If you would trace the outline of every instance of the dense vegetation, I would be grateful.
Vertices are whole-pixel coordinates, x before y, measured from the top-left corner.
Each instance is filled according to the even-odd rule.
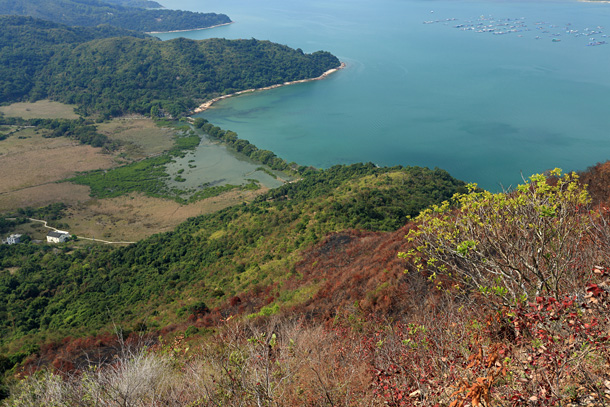
[[[57,203],[53,204],[50,204],[44,207],[38,208],[27,207],[18,209],[17,214],[19,218],[23,217],[30,218],[43,219],[48,221],[51,223],[65,216],[66,205],[62,203]]]
[[[12,219],[0,218],[0,234],[3,235],[12,230],[16,225],[20,223],[19,221]]]
[[[74,28],[25,17],[0,17],[0,62],[3,72],[0,82],[0,102],[8,102],[22,99],[35,100],[47,98],[79,106],[80,113],[86,114],[101,113],[107,116],[115,116],[130,112],[156,116],[179,116],[205,99],[242,90],[319,76],[327,70],[339,66],[339,60],[329,53],[320,51],[310,54],[266,41],[213,39],[197,41],[182,38],[163,42],[153,38],[139,38],[135,36],[117,37],[115,28]]]
[[[0,0],[0,15],[10,15],[29,16],[72,26],[83,26],[92,27],[100,25],[108,25],[119,28],[144,32],[183,30],[211,27],[220,24],[225,24],[232,21],[225,15],[221,14],[159,9],[149,10],[142,7],[156,8],[160,5],[154,2],[113,0],[106,1],[92,0],[56,0],[48,1],[26,0]]]
[[[163,6],[157,2],[149,0],[104,0],[105,3],[121,5],[129,7],[146,8],[150,9],[159,8],[163,8]]]
[[[431,203],[446,199],[464,186],[443,171],[414,168],[379,169],[372,165],[361,165],[339,166],[311,174],[303,181],[282,187],[250,204],[226,209],[215,214],[195,218],[179,226],[174,232],[157,235],[126,248],[112,249],[100,246],[74,250],[57,250],[48,246],[21,245],[0,247],[0,270],[19,269],[15,272],[0,271],[0,329],[1,347],[11,343],[11,347],[41,338],[41,334],[58,338],[71,332],[75,334],[93,333],[108,326],[109,320],[119,321],[129,327],[141,322],[159,328],[178,318],[197,301],[211,306],[242,291],[247,291],[258,285],[281,281],[288,276],[301,251],[322,239],[327,233],[352,227],[380,230],[391,230],[402,224],[408,215],[412,216]]]
[[[480,293],[506,305],[527,301],[543,295],[559,298],[566,292],[573,292],[581,286],[583,278],[590,279],[589,270],[582,270],[583,266],[595,264],[594,252],[586,249],[587,243],[583,239],[593,228],[592,221],[583,216],[581,209],[589,203],[590,199],[586,189],[578,187],[578,175],[569,173],[562,177],[559,169],[554,169],[550,174],[556,178],[551,186],[544,175],[532,176],[529,184],[521,186],[511,195],[474,191],[459,198],[461,213],[456,216],[448,203],[428,209],[417,219],[422,224],[407,237],[415,242],[417,249],[404,256],[412,256],[420,269],[425,267],[439,277],[443,276],[456,280],[463,291]]]
[[[250,264],[236,264],[236,271],[216,267],[228,258],[256,260],[248,251],[249,241],[238,237],[255,229],[267,231],[252,244],[264,255],[278,256],[278,228],[286,230],[283,222],[267,225],[282,216],[301,211],[310,216],[304,230],[316,230],[317,213],[326,212],[326,224],[333,222],[328,200],[351,200],[350,193],[371,187],[386,192],[387,178],[404,181],[431,175],[422,169],[384,170],[362,166],[334,168],[309,184],[250,205],[225,211],[216,228],[210,222],[215,216],[193,219],[171,234],[151,238],[147,244],[109,253],[104,263],[87,263],[105,274],[109,264],[124,264],[121,283],[129,285],[132,251],[145,262],[156,260],[155,269],[139,286],[168,270],[179,276],[165,285],[165,291],[188,316],[191,325],[167,344],[144,332],[160,320],[154,317],[133,326],[140,333],[117,341],[108,336],[64,342],[38,349],[25,346],[0,360],[7,367],[32,350],[64,375],[47,371],[19,383],[6,405],[58,404],[63,405],[281,405],[500,406],[607,405],[610,391],[610,273],[607,258],[610,241],[608,203],[590,208],[588,192],[575,175],[533,176],[530,182],[509,193],[493,194],[473,189],[425,212],[395,233],[348,231],[330,234],[295,263],[275,258],[253,271]],[[181,275],[188,270],[203,277],[215,301],[194,294],[204,286],[192,290]],[[115,345],[120,362],[77,371]],[[255,276],[260,280],[253,288],[223,300],[235,279],[252,284]],[[531,283],[532,296],[506,297],[521,282]],[[191,252],[205,253],[210,243],[220,240],[209,257],[192,257]],[[83,294],[89,293],[86,271],[80,286]],[[397,258],[398,250],[408,254],[406,263]],[[72,266],[70,278],[79,278],[78,268]],[[195,340],[199,332],[206,335],[204,342]],[[489,279],[481,285],[476,280],[480,275]],[[173,254],[185,260],[178,267]],[[213,320],[219,333],[208,330]],[[47,265],[54,260],[47,252]],[[20,247],[23,257],[29,247]],[[147,297],[155,304],[155,293]]]
[[[159,8],[163,8],[163,6],[157,2],[149,0],[104,0],[105,3],[121,5],[129,7],[146,8],[150,9]]]
[[[144,37],[144,35],[108,26],[92,28],[71,27],[29,17],[11,16],[0,16],[0,64],[3,73],[0,77],[0,102],[7,102],[21,99],[27,96],[38,100],[38,95],[31,93],[35,85],[40,72],[50,60],[57,50],[64,46],[79,44],[96,39],[129,35]]]

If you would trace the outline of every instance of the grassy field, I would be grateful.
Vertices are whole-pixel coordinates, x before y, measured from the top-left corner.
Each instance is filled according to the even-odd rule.
[[[131,117],[127,118],[117,118],[109,122],[98,124],[98,131],[114,140],[122,141],[127,143],[123,151],[127,158],[136,160],[159,154],[170,149],[174,144],[173,138],[176,130],[165,127],[158,127],[151,119],[143,117]]]
[[[67,216],[57,221],[67,225],[66,229],[79,236],[114,241],[136,241],[156,233],[172,230],[175,226],[191,217],[214,212],[227,207],[251,200],[264,191],[264,189],[253,191],[231,191],[216,197],[206,199],[187,205],[181,205],[173,201],[148,197],[137,194],[108,199],[91,199],[88,194],[88,187],[61,183],[37,187],[10,194],[0,194],[0,206],[17,208],[27,206],[40,207],[56,202],[63,202],[68,205]],[[29,235],[34,239],[43,239],[49,231],[36,222],[18,226],[15,232]]]
[[[62,118],[69,119],[77,119],[80,117],[74,111],[75,105],[68,105],[47,100],[42,100],[32,103],[27,102],[21,103],[15,103],[8,106],[0,106],[0,112],[9,117],[21,117],[25,119],[39,118],[48,119]]]
[[[0,125],[0,136],[7,135],[9,134],[17,128],[18,127],[14,126]]]
[[[19,208],[32,207],[36,208],[46,206],[53,203],[63,202],[68,205],[75,205],[81,202],[84,202],[90,199],[88,187],[66,183],[49,183],[49,184],[32,187],[6,193],[0,193],[0,213],[8,211],[13,211]]]
[[[0,173],[2,177],[0,184],[0,211],[7,211],[26,206],[43,206],[49,203],[58,202],[73,203],[88,199],[88,189],[81,186],[54,183],[74,175],[78,171],[84,171],[102,168],[110,168],[115,164],[112,156],[101,153],[99,149],[83,145],[65,138],[44,138],[31,128],[19,131],[0,143]]]
[[[156,233],[170,231],[177,225],[189,218],[203,214],[212,213],[226,207],[238,204],[252,199],[265,190],[261,189],[256,191],[231,191],[219,196],[202,200],[188,205],[181,205],[173,201],[148,197],[138,194],[107,199],[93,199],[78,205],[71,206],[67,216],[60,221],[68,225],[70,232],[82,236],[115,241],[136,241]]]
[[[25,235],[29,236],[33,240],[46,241],[46,237],[50,229],[45,227],[42,223],[38,222],[30,222],[18,226],[18,232]]]
[[[81,171],[113,168],[126,160],[131,161],[159,154],[170,149],[174,143],[175,129],[159,127],[150,119],[138,117],[116,119],[98,125],[99,131],[113,139],[127,142],[124,148],[112,154],[103,154],[100,149],[82,145],[66,138],[45,138],[34,128],[23,129],[0,142],[0,207],[0,213],[13,211],[23,207],[41,207],[53,203],[62,202],[69,206],[67,217],[58,221],[69,226],[68,230],[72,233],[81,236],[113,241],[135,241],[156,233],[170,230],[190,217],[213,212],[252,199],[268,189],[264,188],[254,191],[232,191],[187,205],[181,205],[173,201],[148,197],[141,194],[135,194],[108,199],[92,199],[89,195],[89,187],[59,181],[70,177]],[[21,225],[17,232],[27,234],[36,239],[43,239],[48,230],[36,224]],[[8,107],[16,114],[18,105],[24,110],[26,105],[32,111],[35,104],[16,104]],[[46,103],[55,108],[55,114],[60,115],[61,106],[48,102]]]

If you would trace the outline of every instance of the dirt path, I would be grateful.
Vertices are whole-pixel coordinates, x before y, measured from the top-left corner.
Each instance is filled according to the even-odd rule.
[[[108,244],[133,244],[137,242],[115,242],[98,239],[79,236],[76,237],[79,239],[86,240]],[[62,231],[58,229],[50,226],[48,226],[47,221],[30,218],[27,218],[31,221],[42,223],[44,227],[55,231]]]

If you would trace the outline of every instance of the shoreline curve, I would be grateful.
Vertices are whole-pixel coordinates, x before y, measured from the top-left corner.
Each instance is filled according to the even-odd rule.
[[[161,31],[145,32],[145,34],[157,34],[176,33],[183,32],[196,31],[210,29],[229,25],[234,23],[232,20],[231,22],[219,24],[207,27],[198,28],[190,29],[179,30],[165,31]]]
[[[221,100],[234,96],[261,91],[273,89],[294,84],[303,83],[320,80],[324,79],[330,75],[346,67],[345,62],[341,62],[339,67],[330,69],[326,71],[321,75],[317,77],[293,81],[291,81],[260,88],[249,89],[240,91],[230,94],[217,97],[205,102],[198,107],[193,111],[194,114],[203,112],[211,107],[215,103]]]

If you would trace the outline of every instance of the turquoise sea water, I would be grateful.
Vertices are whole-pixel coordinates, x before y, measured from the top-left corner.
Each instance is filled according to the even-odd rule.
[[[371,161],[379,165],[417,165],[444,168],[456,177],[495,190],[517,184],[523,176],[555,167],[576,171],[610,158],[610,44],[587,46],[589,42],[610,41],[610,5],[568,1],[539,1],[375,0],[306,0],[161,0],[167,8],[220,12],[229,15],[235,23],[214,29],[157,35],[164,40],[180,36],[196,39],[215,37],[267,39],[307,51],[328,50],[347,63],[347,68],[324,80],[227,99],[201,115],[216,125],[234,131],[260,148],[272,150],[284,160],[326,168],[335,164]],[[499,33],[518,25],[521,31],[499,35],[475,31],[490,24]],[[457,25],[472,26],[478,29],[463,31]]]

